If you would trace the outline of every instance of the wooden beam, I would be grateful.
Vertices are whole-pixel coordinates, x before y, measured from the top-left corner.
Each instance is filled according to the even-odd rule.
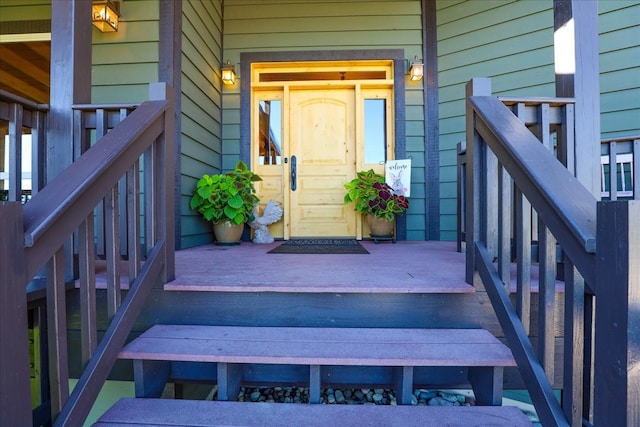
[[[423,39],[423,54],[425,71],[424,82],[424,115],[426,180],[425,184],[426,240],[440,240],[440,181],[439,110],[438,105],[439,101],[438,90],[438,67],[436,5],[436,0],[422,0]]]
[[[159,52],[159,81],[167,83],[168,86],[173,88],[175,94],[181,93],[182,21],[182,0],[160,0],[160,27]],[[181,96],[174,96],[174,133],[173,139],[174,143],[174,173],[172,187],[176,193],[173,200],[180,200],[181,176],[181,122],[179,118],[182,112],[181,105]],[[174,230],[176,249],[180,249],[181,243],[181,208],[180,203],[174,203],[173,211],[167,212],[167,216],[173,214],[175,218],[175,226]]]
[[[49,144],[47,170],[49,181],[73,161],[72,104],[91,103],[91,51],[92,31],[91,22],[89,18],[91,13],[91,3],[84,0],[69,0],[64,2],[52,2],[51,9],[51,66],[50,87],[51,91],[49,117],[49,132],[47,140]]]
[[[3,234],[0,240],[0,306],[0,368],[0,419],[3,425],[27,426],[32,424],[31,401],[29,383],[29,357],[27,327],[27,303],[25,289],[24,264],[22,207],[20,202],[0,202],[0,222],[3,226]]]
[[[593,194],[599,201],[600,195],[600,179],[598,174],[600,162],[600,98],[598,32],[598,8],[596,0],[554,0],[554,41],[556,80],[556,96],[576,98],[575,113],[575,154],[576,158],[574,174]]]
[[[640,355],[637,350],[640,345],[640,263],[640,201],[598,202],[597,272],[595,340],[594,387],[594,425],[640,426]]]

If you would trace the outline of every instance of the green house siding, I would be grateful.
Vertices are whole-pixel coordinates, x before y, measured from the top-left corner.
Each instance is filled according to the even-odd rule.
[[[600,60],[601,112],[601,130],[603,138],[622,136],[640,135],[640,2],[636,1],[619,0],[615,1],[599,1],[599,38]]]
[[[96,29],[92,29],[93,44],[92,53],[92,103],[117,103],[142,102],[148,99],[149,83],[158,81],[158,71],[159,5],[157,1],[150,0],[121,1],[121,17],[119,31],[114,33],[102,33]]]
[[[0,22],[36,20],[50,20],[51,16],[51,0],[2,0],[0,3],[1,12],[0,13]]]
[[[195,0],[184,0],[182,4],[182,94],[181,149],[180,161],[181,173],[181,185],[179,198],[181,217],[181,236],[180,247],[184,248],[207,243],[212,240],[211,225],[190,209],[189,202],[197,181],[204,174],[214,174],[221,171],[222,157],[222,120],[220,66],[222,62],[222,0],[206,2]]]
[[[362,50],[375,49],[404,49],[406,59],[422,55],[421,0],[373,1],[337,1],[225,0],[224,5],[224,59],[239,66],[241,52]],[[425,236],[424,163],[424,103],[422,94],[423,83],[407,82],[405,86],[406,116],[405,120],[407,156],[412,158],[412,204],[407,216],[407,239],[423,240]],[[223,89],[223,169],[232,169],[240,155],[240,84]]]
[[[441,240],[452,240],[456,238],[457,159],[456,144],[465,139],[465,84],[473,77],[491,77],[494,93],[518,96],[554,96],[553,41],[553,13],[551,1],[460,1],[437,0],[437,4],[440,138],[440,148]]]

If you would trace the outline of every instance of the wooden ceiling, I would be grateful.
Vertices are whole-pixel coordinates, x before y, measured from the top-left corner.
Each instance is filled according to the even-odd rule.
[[[37,103],[49,104],[50,88],[50,41],[39,41],[36,42],[0,43],[0,89],[33,101]]]

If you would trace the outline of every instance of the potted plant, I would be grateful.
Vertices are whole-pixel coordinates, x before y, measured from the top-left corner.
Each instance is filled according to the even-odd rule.
[[[234,170],[224,174],[209,175],[205,174],[199,179],[190,202],[190,208],[202,214],[207,221],[212,221],[217,244],[239,244],[244,228],[244,224],[252,220],[254,207],[259,201],[255,193],[254,181],[262,181],[261,177],[251,171],[244,162],[239,161]]]
[[[344,197],[344,204],[355,203],[355,210],[363,214],[367,214],[367,220],[371,233],[371,237],[389,237],[393,235],[394,220],[396,216],[405,213],[409,206],[409,200],[404,196],[399,194],[395,194],[391,187],[386,183],[383,175],[377,173],[371,170],[357,172],[357,177],[344,185],[347,192]]]

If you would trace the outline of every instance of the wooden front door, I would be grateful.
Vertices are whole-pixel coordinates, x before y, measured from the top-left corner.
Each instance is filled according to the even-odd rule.
[[[343,199],[345,193],[344,184],[355,177],[355,102],[353,89],[333,89],[329,90],[292,90],[290,96],[290,168],[295,168],[290,177],[290,237],[356,237],[356,216],[352,206],[344,206]]]
[[[263,207],[270,199],[280,203],[284,211],[283,219],[269,227],[274,237],[287,239],[310,237],[339,238],[362,238],[368,231],[353,205],[344,205],[345,184],[356,176],[356,171],[372,169],[383,174],[385,160],[393,158],[393,60],[369,61],[284,63],[261,63],[252,65],[251,83],[252,89],[252,146],[251,169],[264,179],[255,186]]]

